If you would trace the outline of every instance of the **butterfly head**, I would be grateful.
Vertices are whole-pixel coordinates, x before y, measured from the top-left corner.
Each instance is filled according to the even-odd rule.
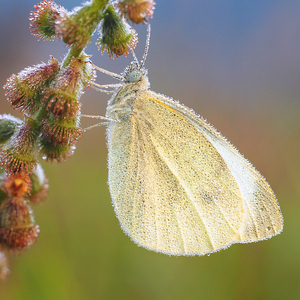
[[[147,70],[143,68],[140,67],[136,61],[134,61],[124,70],[123,74],[122,74],[125,79],[125,83],[135,83],[141,80],[147,75]]]

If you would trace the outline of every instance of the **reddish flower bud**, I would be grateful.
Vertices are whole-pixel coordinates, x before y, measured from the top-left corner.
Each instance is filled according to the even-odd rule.
[[[134,23],[139,24],[139,23],[144,22],[146,17],[151,18],[153,17],[154,9],[155,2],[152,0],[120,0],[117,6],[119,9],[122,16],[125,16],[125,18],[130,20]]]
[[[108,1],[92,1],[79,10],[79,8],[71,14],[67,15],[66,13],[61,15],[56,22],[56,31],[57,35],[61,37],[66,44],[71,46],[77,49],[81,49],[85,48],[87,44],[91,43],[91,35],[95,30],[103,16],[103,12],[102,11]]]
[[[55,32],[55,23],[58,18],[62,15],[66,13],[66,10],[51,0],[47,1],[45,0],[34,6],[37,11],[31,11],[29,21],[30,19],[30,23],[31,33],[38,38],[38,40],[45,39],[43,40],[49,41],[54,40],[56,35]]]
[[[36,167],[38,150],[37,144],[37,140],[39,133],[39,125],[33,119],[27,118],[25,124],[20,127],[20,128],[3,147],[0,155],[0,159],[1,167],[5,166],[6,174],[31,174]]]
[[[79,117],[73,117],[68,120],[64,120],[60,121],[50,117],[50,118],[46,119],[42,121],[41,136],[49,141],[47,142],[52,142],[55,147],[58,143],[62,146],[73,146],[80,138],[82,133],[82,129],[78,125],[79,121]]]
[[[29,194],[31,189],[31,181],[28,175],[17,174],[13,174],[13,175],[7,177],[3,180],[2,185],[2,190],[8,194],[11,198],[13,196],[21,198],[22,197]]]
[[[34,221],[32,213],[28,204],[21,198],[14,197],[8,199],[1,203],[0,208],[0,245],[2,249],[5,249],[17,251],[24,250],[34,243],[38,234],[39,230],[37,225],[34,225]]]
[[[51,87],[43,89],[42,93],[42,97],[43,101],[46,105],[46,109],[50,112],[54,114],[57,120],[68,119],[78,114],[81,108],[81,104],[78,100],[81,96],[85,90],[87,84],[84,78],[84,75],[88,67],[85,60],[89,57],[85,55],[81,55],[80,58],[72,58],[71,63],[67,67],[62,69],[60,75],[58,75],[56,80]]]
[[[27,157],[21,156],[16,153],[10,152],[8,151],[10,150],[3,150],[3,154],[2,152],[0,156],[1,166],[2,167],[6,166],[5,167],[5,171],[9,174],[18,174],[16,173],[24,174],[28,174],[32,173],[36,166],[37,162],[37,160],[27,160]]]
[[[50,88],[44,88],[42,95],[45,102],[48,102],[46,107],[47,111],[52,113],[58,120],[62,120],[65,118],[69,119],[70,118],[77,115],[80,112],[81,104],[77,99],[75,95],[71,95],[66,92],[62,89]]]
[[[14,109],[18,109],[22,112],[30,114],[34,114],[40,107],[40,96],[39,92],[42,86],[43,86],[52,79],[54,78],[58,71],[60,66],[57,60],[52,57],[47,64],[43,63],[30,67],[26,68],[16,75],[14,74],[7,79],[7,83],[3,86],[6,91],[5,95],[10,103]]]
[[[16,252],[25,250],[29,247],[35,242],[37,237],[38,237],[39,229],[38,225],[36,225],[26,228],[18,228],[14,229],[6,228],[0,228],[0,247],[3,249],[11,250],[16,251]]]

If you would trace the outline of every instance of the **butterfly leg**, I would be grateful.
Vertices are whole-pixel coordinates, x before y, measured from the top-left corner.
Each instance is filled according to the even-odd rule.
[[[81,117],[86,117],[90,118],[99,119],[106,121],[107,122],[104,122],[98,123],[83,129],[84,131],[85,132],[95,127],[101,126],[104,125],[108,125],[110,121],[111,122],[119,122],[119,120],[117,120],[101,116],[93,115],[78,115]]]

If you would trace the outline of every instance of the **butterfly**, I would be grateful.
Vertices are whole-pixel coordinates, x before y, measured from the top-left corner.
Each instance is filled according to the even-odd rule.
[[[248,160],[244,158],[232,144],[192,110],[172,99],[150,90],[147,70],[143,68],[149,45],[150,28],[144,57],[141,63],[136,60],[129,65],[122,75],[114,74],[97,67],[98,70],[121,80],[121,84],[113,85],[114,89],[112,96],[108,103],[106,115],[108,150],[109,187],[114,208],[122,228],[135,243],[148,249],[171,255],[203,255],[223,249],[235,243],[247,243],[266,239],[282,232],[283,218],[274,192],[266,181]]]

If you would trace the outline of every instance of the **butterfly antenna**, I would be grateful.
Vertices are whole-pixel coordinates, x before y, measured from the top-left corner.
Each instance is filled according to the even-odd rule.
[[[138,67],[139,70],[140,66],[140,65],[136,55],[134,51],[135,50],[132,50],[132,54],[134,58],[134,60],[136,63]]]
[[[147,20],[145,21],[147,24],[147,35],[145,49],[143,57],[141,61],[141,64],[139,69],[140,69],[144,66],[146,58],[148,53],[150,42],[150,38],[151,28],[150,24]]]

